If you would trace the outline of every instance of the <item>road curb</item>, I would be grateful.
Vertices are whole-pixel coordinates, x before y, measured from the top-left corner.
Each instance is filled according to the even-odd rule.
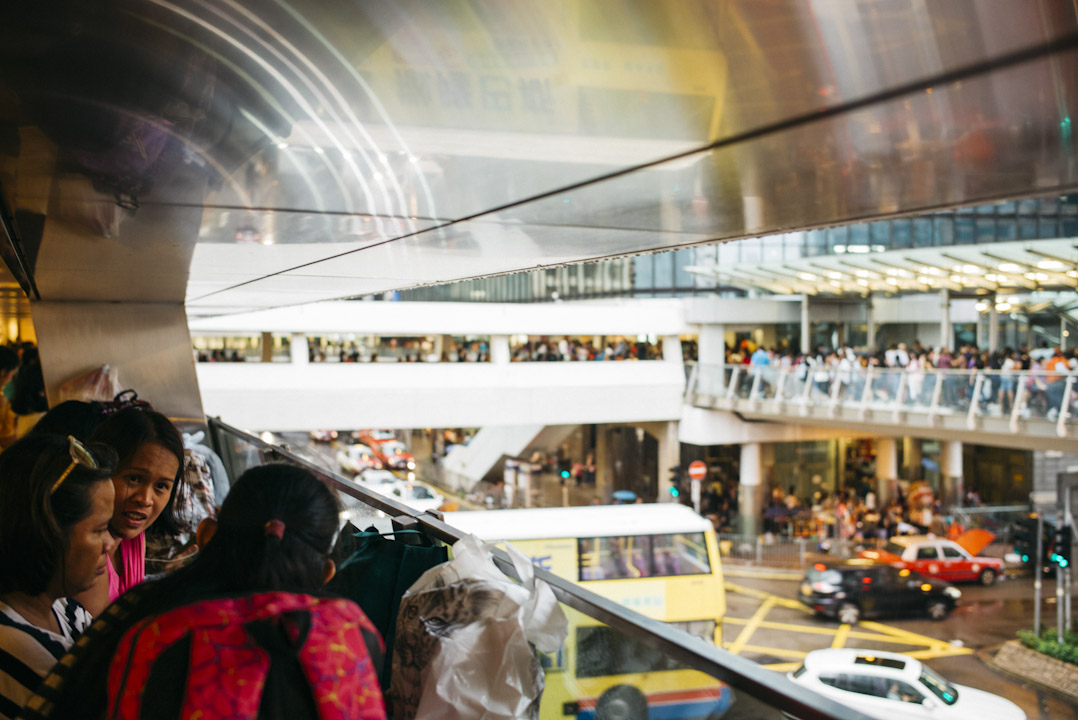
[[[995,671],[1047,693],[1060,700],[1069,704],[1074,704],[1078,699],[1074,695],[1015,671],[1008,667],[995,662],[996,655],[1005,643],[994,647],[977,650],[975,654],[986,666]]]

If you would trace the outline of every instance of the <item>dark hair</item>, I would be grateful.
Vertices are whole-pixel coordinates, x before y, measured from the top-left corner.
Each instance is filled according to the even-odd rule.
[[[47,434],[64,436],[72,435],[81,441],[86,442],[103,419],[103,405],[99,402],[87,402],[76,400],[68,400],[54,407],[41,417],[31,430],[29,434]]]
[[[334,493],[311,472],[301,467],[280,463],[274,463],[249,470],[233,485],[218,515],[216,532],[195,562],[186,570],[193,576],[219,582],[221,592],[276,590],[310,592],[322,586],[325,561],[329,556],[339,527],[340,506]],[[275,526],[280,536],[272,532]]]
[[[137,617],[146,617],[220,594],[240,594],[274,590],[310,593],[320,589],[324,578],[325,561],[329,558],[339,526],[339,504],[334,493],[306,469],[281,462],[249,469],[232,487],[218,515],[217,528],[213,537],[190,564],[159,580],[146,583],[138,587]],[[266,528],[274,519],[284,525],[280,538]]]
[[[181,514],[183,495],[186,486],[182,481],[184,470],[184,448],[182,438],[178,430],[167,417],[155,411],[141,408],[129,408],[105,417],[93,432],[90,440],[106,444],[114,450],[118,458],[116,468],[117,473],[128,467],[140,447],[147,443],[154,443],[163,447],[177,459],[178,467],[169,499],[164,509],[151,528],[156,533],[173,536],[183,532],[187,529]]]
[[[9,346],[0,346],[0,372],[8,372],[15,369],[19,366],[19,357],[17,352]]]
[[[23,364],[19,369],[13,381],[14,385],[11,407],[12,411],[19,415],[27,415],[46,411],[48,407],[42,369],[36,350],[32,354],[27,350],[23,360]]]
[[[91,494],[96,484],[110,479],[115,467],[115,453],[105,445],[93,443],[85,445],[97,462],[99,469],[93,470],[77,463],[54,493],[52,486],[72,463],[69,438],[49,435],[32,435],[17,441],[0,455],[0,588],[0,592],[21,591],[34,596],[46,591],[51,580],[63,570],[64,556],[69,545],[68,534],[70,528],[88,516],[92,510]]]

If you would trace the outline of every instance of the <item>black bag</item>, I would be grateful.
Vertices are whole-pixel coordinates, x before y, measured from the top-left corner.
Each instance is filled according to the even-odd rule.
[[[337,572],[325,590],[354,601],[359,605],[385,640],[386,649],[384,663],[379,672],[379,680],[384,693],[389,687],[397,616],[403,594],[427,570],[448,560],[448,548],[437,544],[422,532],[414,530],[397,531],[394,539],[385,537],[372,527],[365,531],[347,532],[356,529],[349,523],[337,549],[351,554],[340,564]]]

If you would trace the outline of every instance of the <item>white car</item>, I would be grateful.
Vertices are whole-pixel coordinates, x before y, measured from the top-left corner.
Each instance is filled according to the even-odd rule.
[[[834,700],[879,720],[905,720],[979,718],[995,720],[1025,720],[1026,716],[1021,709],[1009,700],[980,690],[950,683],[919,661],[904,655],[881,651],[849,649],[818,649],[808,653],[801,668],[787,675],[790,679]]]
[[[403,504],[418,512],[424,512],[428,510],[437,510],[444,504],[445,500],[443,496],[424,485],[417,483],[409,483],[401,482],[388,493],[389,497],[398,500]]]
[[[340,450],[336,454],[336,460],[341,469],[353,475],[360,473],[368,468],[381,466],[381,462],[376,457],[373,452],[368,446],[357,443]]]
[[[383,495],[390,495],[396,485],[401,484],[401,480],[393,473],[390,470],[369,468],[364,470],[355,477],[356,481],[362,484],[369,489]]]

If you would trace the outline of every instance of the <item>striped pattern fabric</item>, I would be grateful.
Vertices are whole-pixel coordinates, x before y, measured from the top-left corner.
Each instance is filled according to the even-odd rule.
[[[0,720],[10,720],[15,717],[59,659],[64,655],[81,633],[91,622],[90,616],[78,602],[70,599],[61,599],[54,602],[53,609],[64,635],[58,635],[30,624],[8,605],[0,601]]]

